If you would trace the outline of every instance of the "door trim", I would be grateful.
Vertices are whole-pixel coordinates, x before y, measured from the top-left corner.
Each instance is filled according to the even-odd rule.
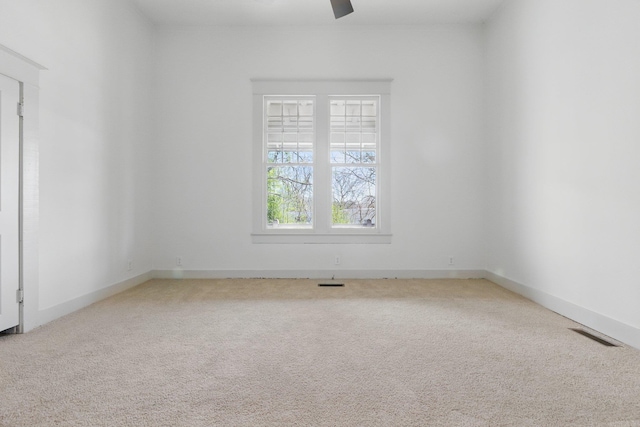
[[[24,113],[20,120],[20,128],[19,195],[19,285],[24,293],[23,301],[20,305],[19,324],[15,332],[23,333],[40,325],[39,318],[39,285],[38,240],[39,218],[39,144],[38,129],[39,107],[39,84],[40,72],[47,69],[34,61],[0,44],[0,73],[20,82],[20,99],[24,106]]]

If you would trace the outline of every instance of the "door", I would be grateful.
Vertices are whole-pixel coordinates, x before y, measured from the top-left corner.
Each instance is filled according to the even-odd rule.
[[[18,108],[20,88],[16,80],[0,75],[0,331],[15,327],[19,324],[19,304],[17,298],[17,291],[19,287],[19,158],[20,139]]]

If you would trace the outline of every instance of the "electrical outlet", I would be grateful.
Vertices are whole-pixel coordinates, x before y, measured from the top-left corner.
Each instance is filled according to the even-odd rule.
[[[334,264],[336,265],[340,265],[341,263],[341,257],[339,256],[335,256]]]
[[[449,259],[449,265],[454,265],[455,263],[454,257],[452,256],[450,256]]]
[[[181,257],[177,257],[176,260],[176,265],[178,266],[182,266],[182,259]]]
[[[133,260],[129,260],[127,264],[127,270],[130,271],[132,270],[133,266]]]

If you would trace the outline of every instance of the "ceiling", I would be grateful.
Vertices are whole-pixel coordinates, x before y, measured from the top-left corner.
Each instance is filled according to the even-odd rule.
[[[329,0],[132,0],[144,14],[157,24],[196,25],[386,25],[409,25],[483,22],[504,0],[351,0],[355,12],[335,21]]]

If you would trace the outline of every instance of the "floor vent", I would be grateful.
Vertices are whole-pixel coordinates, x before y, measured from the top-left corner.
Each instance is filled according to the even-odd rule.
[[[619,346],[594,335],[581,329],[579,329],[569,328],[572,330],[603,345],[605,346],[612,347],[619,347]]]
[[[320,287],[344,287],[344,284],[340,283],[321,283],[317,285]]]

